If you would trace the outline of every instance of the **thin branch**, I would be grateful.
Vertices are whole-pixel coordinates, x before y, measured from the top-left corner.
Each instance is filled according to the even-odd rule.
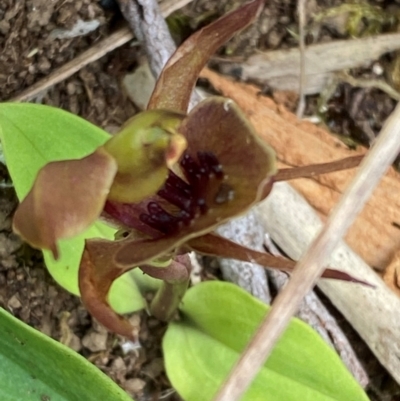
[[[393,99],[400,102],[400,93],[383,80],[379,79],[370,79],[356,78],[352,76],[346,71],[343,71],[336,74],[339,81],[347,83],[355,87],[366,88],[375,88],[379,89],[385,93]]]
[[[28,101],[34,98],[44,91],[68,78],[90,63],[95,61],[102,57],[109,52],[123,45],[133,39],[133,35],[130,31],[128,27],[123,27],[108,37],[99,42],[69,62],[68,62],[41,80],[37,82],[19,94],[8,100],[11,101],[17,102],[22,101]]]
[[[234,401],[239,400],[249,386],[271,352],[274,346],[296,312],[303,298],[314,286],[325,266],[328,258],[368,199],[386,171],[400,151],[400,104],[386,122],[376,142],[363,161],[357,174],[330,216],[325,226],[297,265],[287,286],[278,296],[270,312],[259,328],[215,398],[214,401]]]
[[[170,34],[165,20],[159,8],[157,1],[153,0],[116,0],[119,4],[122,13],[134,33],[143,46],[147,54],[149,62],[153,75],[157,77],[170,57],[177,48]]]
[[[306,0],[298,0],[298,8],[297,6],[299,21],[299,41],[300,59],[299,94],[299,102],[297,108],[296,114],[299,119],[303,117],[305,106],[305,94],[306,72],[305,46],[305,6]]]

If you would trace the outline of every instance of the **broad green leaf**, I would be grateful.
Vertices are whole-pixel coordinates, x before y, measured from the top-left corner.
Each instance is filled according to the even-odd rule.
[[[202,401],[211,400],[269,309],[268,307],[236,286],[221,282],[206,282],[194,287],[187,292],[183,300],[181,309],[183,317],[182,321],[171,323],[163,340],[163,348],[167,373],[173,385],[185,401]],[[312,328],[297,319],[293,319],[288,329],[278,343],[271,356],[242,400],[255,401],[341,401],[345,400],[360,401],[368,401],[364,392],[345,367],[338,356],[320,337]]]
[[[26,103],[1,103],[0,108],[0,137],[2,141],[7,166],[11,176],[14,180],[14,185],[19,198],[23,198],[30,189],[39,169],[50,161],[80,158],[94,151],[96,147],[102,145],[110,136],[103,130],[83,119],[60,109],[42,105]]]
[[[91,153],[109,138],[109,134],[81,118],[60,109],[47,106],[27,103],[1,103],[0,108],[0,137],[8,169],[14,184],[18,198],[22,200],[30,189],[40,168],[51,161],[80,158]],[[78,282],[78,269],[85,238],[98,238],[113,239],[115,230],[100,222],[96,223],[80,235],[71,239],[60,241],[60,259],[56,262],[48,251],[44,252],[44,256],[47,268],[55,280],[63,287],[74,294],[79,295]],[[110,295],[112,306],[120,313],[132,312],[143,308],[144,302],[136,285],[129,275],[125,275],[117,280]]]
[[[108,377],[92,364],[75,352],[48,337],[18,320],[4,310],[0,308],[0,400],[5,401],[74,401],[78,400],[93,401],[103,400],[114,401],[132,401],[132,399]]]

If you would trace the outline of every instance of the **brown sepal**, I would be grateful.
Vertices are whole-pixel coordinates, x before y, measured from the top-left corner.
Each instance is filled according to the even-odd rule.
[[[79,287],[83,303],[92,316],[96,318],[102,325],[112,332],[125,336],[133,341],[137,341],[137,329],[129,323],[129,321],[119,315],[112,309],[107,300],[109,290],[114,280],[129,269],[122,270],[113,264],[113,252],[106,246],[118,243],[104,240],[87,240],[84,251],[82,257],[79,272]]]
[[[258,15],[264,2],[263,0],[255,0],[240,7],[236,10],[222,17],[198,31],[187,39],[176,51],[169,60],[161,73],[148,105],[148,109],[163,109],[176,111],[186,113],[188,108],[189,100],[193,89],[200,72],[210,58],[216,51],[221,46],[231,38],[234,34],[248,26]]]
[[[33,187],[17,209],[13,221],[13,230],[33,246],[38,248],[51,250],[54,257],[58,257],[57,243],[59,239],[72,237],[80,233],[96,221],[102,210],[117,170],[116,161],[101,146],[93,153],[79,160],[70,160],[51,162],[44,166],[39,172]]]

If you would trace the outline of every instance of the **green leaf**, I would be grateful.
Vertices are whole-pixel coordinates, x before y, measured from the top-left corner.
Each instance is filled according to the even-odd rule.
[[[114,401],[132,401],[132,399],[108,377],[92,364],[75,352],[48,337],[18,320],[0,308],[0,399],[4,401],[37,401],[41,400],[56,401],[74,401],[78,400],[93,401],[103,400]]]
[[[23,198],[30,189],[36,177],[38,170],[50,161],[70,159],[83,157],[92,152],[110,137],[106,132],[83,119],[60,109],[42,105],[27,103],[1,103],[0,108],[0,135],[9,172],[14,181],[14,185],[19,198]]]
[[[206,282],[192,288],[184,296],[181,310],[183,315],[182,321],[171,323],[163,340],[163,348],[167,373],[174,387],[186,401],[200,401],[211,400],[269,309],[268,307],[235,285],[221,282]],[[278,343],[269,359],[242,400],[255,401],[296,401],[300,400],[325,401],[368,401],[365,393],[347,370],[337,355],[320,337],[312,328],[297,319],[293,319],[288,329]]]
[[[23,199],[30,189],[40,168],[51,161],[71,159],[85,157],[110,138],[106,132],[83,119],[60,109],[47,106],[27,103],[1,103],[0,108],[0,136],[8,170],[13,181],[18,198]],[[50,273],[57,282],[63,287],[74,294],[79,296],[78,281],[78,270],[85,238],[98,238],[113,239],[115,230],[100,222],[96,223],[80,235],[71,239],[60,241],[60,259],[56,262],[48,251],[44,252],[45,263]],[[132,312],[143,308],[145,304],[135,283],[127,274],[117,280],[110,296],[112,305],[116,311],[121,313]]]

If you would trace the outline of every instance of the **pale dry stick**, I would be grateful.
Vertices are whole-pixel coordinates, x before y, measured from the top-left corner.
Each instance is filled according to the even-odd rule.
[[[9,101],[28,101],[36,97],[42,92],[63,81],[87,65],[99,59],[110,52],[134,39],[134,36],[129,27],[123,27],[113,33],[108,37],[102,40],[69,62],[60,67],[46,77],[31,86],[19,94],[9,99]],[[161,14],[166,17],[177,10],[188,4],[194,0],[167,0],[160,4]]]
[[[176,50],[176,46],[169,31],[168,27],[164,19],[159,6],[156,0],[118,0],[121,10],[126,20],[137,36],[146,52],[149,63],[150,69],[154,77],[158,78],[168,60]],[[192,93],[189,106],[189,111],[203,99],[195,89]]]
[[[299,100],[297,108],[296,113],[297,118],[301,119],[304,113],[305,105],[305,96],[304,91],[306,79],[306,75],[305,40],[305,6],[306,0],[298,0],[297,11],[298,9],[299,23],[299,39],[300,61],[300,65],[299,88]]]
[[[318,286],[330,300],[362,338],[381,363],[399,384],[400,382],[400,320],[397,315],[400,308],[400,298],[386,286],[382,279],[342,240],[329,259],[329,266],[337,268],[371,284],[375,288],[348,283],[344,283],[337,280],[318,280]],[[283,182],[276,184],[268,197],[256,206],[257,217],[276,243],[293,259],[299,260],[322,228],[323,224],[318,214],[306,200],[287,183]],[[379,233],[384,223],[378,222],[378,229]],[[384,179],[378,187],[379,191],[387,184],[382,183]],[[397,195],[399,192],[395,187],[390,187]],[[382,198],[383,202],[387,202],[386,198]]]
[[[275,303],[241,356],[228,378],[215,397],[214,401],[238,401],[250,385],[272,350],[274,346],[296,312],[303,298],[312,288],[323,271],[326,261],[370,196],[384,174],[400,151],[400,103],[386,122],[376,142],[363,161],[354,179],[329,217],[327,223],[297,265],[287,286],[277,297]]]
[[[154,76],[158,76],[171,55],[176,50],[176,46],[170,34],[165,20],[159,9],[158,1],[152,0],[117,0],[121,11],[124,17],[147,53],[150,67]],[[164,46],[159,46],[160,42]]]
[[[306,77],[304,91],[306,95],[320,93],[326,86],[337,71],[359,67],[379,58],[384,54],[400,49],[400,33],[392,33],[357,39],[349,39],[309,45],[306,51]],[[245,61],[232,65],[240,68],[240,79],[255,82],[261,85],[266,85],[275,90],[284,90],[297,91],[299,86],[299,80],[300,48],[284,49],[265,52],[258,52],[248,57]],[[226,71],[231,71],[232,67],[228,67]]]
[[[69,62],[68,62],[41,80],[31,86],[19,94],[8,100],[13,102],[24,101],[28,101],[34,98],[44,91],[68,78],[72,75],[77,72],[88,64],[97,60],[109,52],[123,45],[133,39],[133,35],[130,31],[128,27],[124,27],[104,39]]]

